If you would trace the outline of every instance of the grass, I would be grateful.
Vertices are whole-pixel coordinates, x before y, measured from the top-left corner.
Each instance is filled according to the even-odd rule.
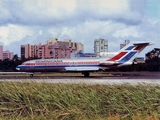
[[[141,84],[137,85],[128,84],[114,85],[103,85],[95,84],[97,85],[79,84],[58,84],[40,83],[30,82],[26,83],[10,82],[0,82],[0,119],[25,119],[23,120],[31,119],[37,120],[41,119],[70,120],[102,120],[118,120],[122,119],[127,120],[141,120],[145,119],[152,120],[156,120],[160,119],[160,86],[158,85]]]

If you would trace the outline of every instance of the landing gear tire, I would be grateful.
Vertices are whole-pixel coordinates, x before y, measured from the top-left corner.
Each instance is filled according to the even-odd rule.
[[[90,75],[90,73],[89,72],[85,72],[84,74],[83,72],[84,77],[89,77]]]
[[[30,74],[30,77],[33,77],[33,74]]]

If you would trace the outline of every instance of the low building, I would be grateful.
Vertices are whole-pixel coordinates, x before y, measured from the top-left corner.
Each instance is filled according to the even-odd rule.
[[[80,50],[83,51],[83,44],[79,43],[72,42],[71,40],[58,41],[58,38],[52,38],[46,41],[46,44],[41,45],[43,44],[39,43],[38,45],[31,45],[29,44],[25,45],[21,45],[21,58],[52,58],[56,59],[63,58],[71,58],[71,53],[73,53]]]
[[[96,57],[96,54],[94,53],[84,53],[85,55],[85,57]]]
[[[76,58],[83,57],[95,57],[97,56],[93,53],[83,53],[82,51],[78,51],[80,52],[74,53],[72,55],[73,59],[75,56]]]
[[[9,51],[10,50],[3,51],[3,46],[0,46],[0,60],[9,59],[11,60],[13,57],[14,53]]]
[[[7,51],[3,51],[3,60],[6,59],[11,59],[9,60],[13,59],[13,54],[15,53],[8,51],[10,50],[5,50]]]
[[[45,42],[47,43],[45,44],[49,45],[56,44],[63,47],[66,46],[70,48],[75,48],[75,52],[82,51],[82,53],[84,49],[84,45],[81,43],[76,42],[72,42],[72,40],[70,39],[66,39],[63,41],[58,41],[58,38],[51,38]]]
[[[139,64],[140,63],[145,63],[145,61],[144,57],[136,57],[134,60],[135,62]]]

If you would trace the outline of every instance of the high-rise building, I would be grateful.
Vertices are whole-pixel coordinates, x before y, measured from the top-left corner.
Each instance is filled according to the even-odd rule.
[[[125,40],[123,44],[120,44],[120,49],[121,49],[126,46],[126,45],[130,43],[130,40]]]
[[[107,39],[103,39],[99,38],[100,39],[95,39],[94,44],[94,52],[96,56],[99,56],[101,52],[108,52],[108,40]]]
[[[71,57],[71,53],[79,50],[83,50],[83,44],[79,43],[75,43],[70,41],[72,40],[58,41],[58,38],[52,38],[48,40],[47,39],[46,44],[42,45],[41,43],[38,45],[31,45],[29,44],[25,45],[21,45],[21,58],[31,58],[29,57],[34,58],[56,58],[54,59],[63,58],[69,58]]]

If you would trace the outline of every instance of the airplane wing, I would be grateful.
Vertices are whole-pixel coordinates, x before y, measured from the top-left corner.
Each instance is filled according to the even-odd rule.
[[[99,67],[65,67],[66,71],[95,71],[99,70]]]

